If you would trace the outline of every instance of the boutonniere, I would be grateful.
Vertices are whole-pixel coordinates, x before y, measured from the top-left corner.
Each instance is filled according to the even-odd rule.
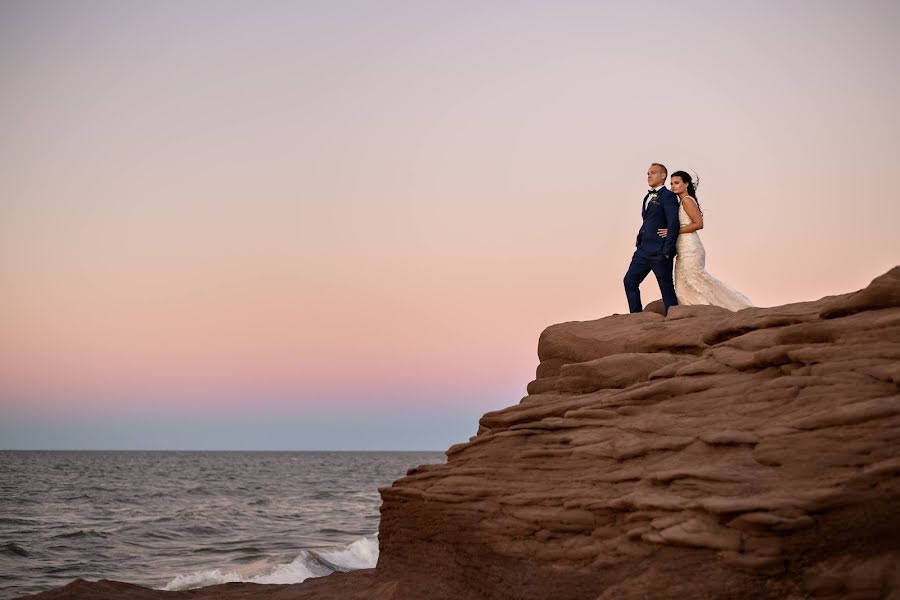
[[[649,197],[649,202],[658,202],[658,193],[651,193]]]

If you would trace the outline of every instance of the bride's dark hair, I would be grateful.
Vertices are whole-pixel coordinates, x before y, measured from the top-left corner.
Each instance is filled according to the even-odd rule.
[[[692,176],[685,171],[675,171],[669,178],[677,177],[681,178],[684,183],[687,184],[687,193],[694,199],[702,215],[702,210],[700,207],[699,200],[696,193],[696,188],[699,184],[699,176],[695,182],[692,177]]]

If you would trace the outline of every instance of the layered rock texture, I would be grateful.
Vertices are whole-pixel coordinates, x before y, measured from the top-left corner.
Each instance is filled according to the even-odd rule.
[[[674,307],[666,317],[652,312],[550,326],[539,338],[537,375],[520,404],[483,416],[476,436],[447,450],[447,464],[421,466],[382,491],[381,556],[376,570],[337,575],[296,586],[264,586],[278,598],[497,599],[837,599],[900,598],[900,268],[895,268],[859,292],[773,308],[751,308],[735,313],[709,306]],[[224,598],[251,592],[252,584],[231,584],[189,592]],[[83,589],[71,597],[92,598],[95,584],[79,582]],[[36,597],[62,597],[63,588]]]
[[[753,308],[734,313],[710,306],[674,307],[667,317],[648,312],[552,326],[540,335],[538,376],[519,405],[483,416],[477,437],[448,450],[448,464],[421,467],[383,491],[380,571],[432,573],[446,591],[442,597],[601,599],[648,598],[900,598],[900,268],[896,268],[858,293],[767,309]]]

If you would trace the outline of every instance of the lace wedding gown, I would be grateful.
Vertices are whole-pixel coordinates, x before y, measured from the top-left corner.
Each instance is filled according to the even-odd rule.
[[[677,300],[680,305],[715,305],[734,311],[753,306],[749,299],[739,292],[709,274],[705,269],[705,250],[697,232],[679,233],[676,243],[676,259],[674,267],[674,281]],[[679,200],[679,223],[683,226],[692,222]]]

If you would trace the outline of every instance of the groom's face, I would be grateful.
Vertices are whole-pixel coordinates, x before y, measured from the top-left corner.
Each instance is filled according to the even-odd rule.
[[[666,176],[665,172],[657,165],[651,165],[648,171],[647,176],[648,185],[653,188],[660,186],[665,182]]]

